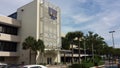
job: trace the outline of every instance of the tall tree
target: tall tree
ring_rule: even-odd
[[[94,48],[93,45],[94,45],[93,36],[93,32],[90,32],[90,30],[86,36],[87,41],[87,45],[90,50],[92,53],[92,55],[93,57],[92,57],[94,61]]]
[[[71,45],[72,47],[71,46],[72,52],[72,64],[74,60],[73,55],[74,51],[73,50],[73,44],[77,44],[79,49],[79,64],[80,62],[80,43],[81,45],[80,40],[83,36],[83,33],[80,31],[77,31],[73,32],[69,32],[66,34],[66,38]],[[75,38],[77,38],[77,42],[76,43]]]
[[[39,39],[38,40],[34,51],[38,52],[36,51],[39,51],[41,54],[41,62],[43,62],[44,57],[43,57],[45,46],[43,41]]]
[[[27,50],[28,48],[30,52],[29,53],[29,64],[31,64],[31,50],[34,48],[32,47],[36,45],[36,41],[32,36],[28,36],[24,41],[22,44],[23,45],[23,49]]]
[[[74,61],[73,55],[74,51],[73,53],[73,42],[75,38],[75,33],[73,32],[69,32],[66,34],[66,38],[72,47],[71,46],[72,52],[72,65]]]
[[[85,37],[84,34],[80,31],[76,31],[74,32],[68,32],[64,38],[62,38],[62,47],[64,47],[64,49],[70,48],[69,47],[68,43],[69,44],[71,45],[72,53],[72,64],[73,62],[73,52],[74,54],[73,49],[73,45],[78,45],[79,51],[78,50],[79,54],[79,58],[80,56],[80,48],[84,48],[84,45],[87,50],[89,49],[92,53],[93,55],[93,59],[94,57],[94,53],[97,54],[102,55],[100,54],[105,54],[106,52],[105,53],[105,48],[108,48],[109,50],[108,46],[103,37],[100,36],[96,33],[92,33],[94,32],[89,31],[87,35],[86,33]],[[84,40],[83,38],[84,35]],[[77,41],[76,39],[77,37]]]
[[[62,37],[62,49],[64,49],[68,50],[70,48],[70,44],[66,37]]]
[[[97,34],[92,32],[88,32],[87,36],[86,34],[87,40],[87,44],[88,48],[92,51],[93,59],[94,59],[94,53],[99,54],[99,55],[102,54],[103,51],[106,46],[107,48],[107,45],[104,40],[104,38],[103,38]],[[94,61],[95,60],[93,60],[93,61]]]
[[[70,46],[70,44],[67,39],[68,38],[62,37],[62,49],[69,50]],[[64,63],[66,63],[66,59],[65,54],[66,56],[65,50],[64,53]]]
[[[28,48],[30,52],[29,53],[29,64],[31,64],[31,51],[34,51],[35,53],[35,57],[38,53],[38,51],[41,51],[39,52],[43,54],[45,47],[44,42],[41,40],[39,38],[37,42],[34,38],[35,37],[29,36],[24,40],[23,45],[23,49],[27,50]]]
[[[80,54],[80,47],[81,49],[80,45],[80,41],[82,41],[83,35],[83,33],[79,31],[74,32],[75,34],[75,38],[77,38],[78,43],[78,47],[79,53],[78,51],[79,55],[79,63],[80,65],[80,60],[81,60],[80,56],[81,52]]]

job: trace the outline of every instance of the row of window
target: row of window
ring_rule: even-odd
[[[4,62],[5,58],[4,57],[0,57],[0,62]]]
[[[73,50],[74,54],[79,54],[79,50],[77,49],[78,50]],[[92,52],[90,50],[86,50],[86,54],[91,54]],[[85,51],[84,50],[80,50],[81,55],[82,54],[85,54]]]
[[[18,31],[18,28],[16,27],[9,26],[1,24],[0,25],[0,33],[4,33],[13,35],[17,35]]]
[[[15,52],[17,51],[17,43],[16,42],[12,42],[0,41],[0,51],[4,51]]]

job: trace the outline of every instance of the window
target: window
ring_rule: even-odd
[[[2,50],[2,46],[0,41],[0,52]]]
[[[48,11],[51,18],[52,19],[54,20],[57,19],[57,11],[54,9],[50,7],[48,7]]]
[[[22,67],[25,68],[29,68],[27,67]]]
[[[17,50],[17,43],[13,42],[0,41],[0,51],[5,51],[16,52]]]
[[[2,33],[6,33],[5,29],[6,31],[6,27],[4,26],[2,26]]]
[[[4,62],[5,58],[4,57],[0,57],[0,61],[3,62]]]
[[[36,67],[29,67],[32,68],[42,68],[38,66],[34,66]]]
[[[9,26],[1,24],[0,25],[0,32],[3,33],[14,35],[17,35],[18,32],[18,28],[16,27]]]
[[[0,32],[2,32],[2,26],[0,24]]]

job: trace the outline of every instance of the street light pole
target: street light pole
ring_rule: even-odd
[[[114,38],[113,33],[116,31],[110,31],[108,32],[112,34],[112,38],[113,48],[115,47],[114,42]]]
[[[112,38],[113,48],[115,47],[114,42],[114,38],[113,33],[116,31],[110,31],[108,32],[112,34]],[[112,64],[113,64],[113,53],[112,55]],[[112,66],[113,66],[113,65],[112,65]]]

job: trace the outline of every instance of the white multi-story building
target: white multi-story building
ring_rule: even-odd
[[[12,52],[9,50],[8,51],[0,50],[0,62],[2,61],[8,63],[22,63],[29,64],[29,50],[23,50],[22,47],[22,43],[28,36],[32,36],[33,37],[37,40],[40,39],[44,41],[45,47],[45,52],[44,59],[43,57],[41,62],[41,56],[42,55],[38,54],[36,60],[34,59],[35,57],[33,54],[32,58],[32,62],[30,63],[36,63],[34,62],[41,63],[48,63],[46,64],[60,62],[60,52],[59,52],[61,45],[61,38],[60,31],[61,33],[60,26],[61,28],[60,21],[60,11],[59,7],[57,7],[48,2],[41,0],[35,0],[19,8],[18,9],[16,13],[12,14],[8,17],[0,17],[0,26],[5,24],[5,26],[11,26],[7,29],[9,30],[10,27],[12,27],[11,31],[10,31],[11,33],[12,29],[17,31],[16,33],[12,35],[8,32],[1,32],[0,38],[0,42],[7,42],[4,44],[8,46],[8,49],[10,44],[11,45],[15,45],[16,47],[14,51]],[[1,50],[1,46],[2,46],[1,44],[0,48]],[[11,43],[11,44],[8,43],[12,42]],[[11,19],[14,18],[16,19]],[[0,28],[2,28],[1,26]],[[3,48],[5,48],[4,46]],[[10,18],[11,17],[13,18]]]
[[[17,63],[17,61],[20,56],[19,57],[18,45],[20,42],[20,36],[18,35],[18,31],[21,25],[21,23],[15,19],[10,18],[8,17],[0,16],[0,62],[13,63]]]

